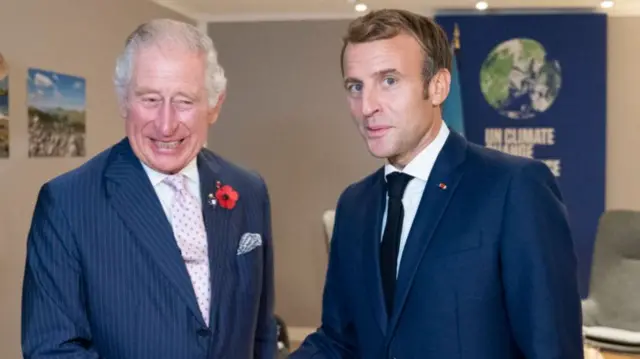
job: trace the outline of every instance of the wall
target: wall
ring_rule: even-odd
[[[640,161],[637,161],[638,151],[638,137],[640,133],[640,102],[638,98],[637,86],[640,82],[640,69],[634,59],[640,57],[640,48],[633,39],[633,34],[637,34],[640,30],[640,17],[614,17],[609,19],[608,36],[607,131],[607,184],[606,188],[607,200],[607,208],[614,209],[633,209],[640,210]]]
[[[321,223],[322,212],[334,205],[339,194],[347,185],[375,169],[379,163],[371,159],[349,118],[340,79],[339,64],[340,38],[346,27],[347,21],[294,21],[288,22],[236,23],[209,23],[209,31],[221,53],[221,60],[229,75],[228,101],[223,107],[221,118],[210,135],[209,147],[245,165],[259,170],[266,178],[272,194],[274,232],[276,244],[277,310],[290,325],[314,327],[319,324],[322,290],[327,259]],[[640,162],[629,160],[637,151],[637,138],[640,131],[640,102],[634,85],[640,83],[640,72],[635,61],[640,55],[640,47],[634,45],[629,36],[640,32],[640,17],[612,17],[609,22],[607,189],[607,208],[640,208]]]
[[[127,35],[140,23],[156,17],[168,17],[187,20],[148,1],[138,0],[21,0],[5,2],[0,13],[0,51],[10,66],[10,115],[11,157],[0,161],[0,359],[20,358],[20,302],[26,237],[38,189],[46,180],[75,167],[124,136],[124,128],[117,111],[116,100],[111,79],[116,57],[122,48]],[[26,71],[28,67],[37,67],[85,77],[87,82],[87,157],[75,159],[62,158],[40,159],[29,159],[27,153]]]

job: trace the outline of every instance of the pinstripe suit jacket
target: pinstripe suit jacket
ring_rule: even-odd
[[[203,215],[208,236],[212,286],[210,327],[206,326],[198,307],[190,279],[166,216],[148,178],[126,139],[77,168],[45,184],[39,193],[28,238],[22,309],[22,347],[25,358],[185,359],[189,358],[272,359],[276,352],[276,333],[274,316],[273,262],[269,198],[265,184],[260,176],[243,170],[204,149],[197,155],[203,200],[215,190],[216,181],[233,186],[241,197],[233,210],[203,204]],[[238,242],[245,232],[261,233],[264,245],[244,255],[237,255]]]

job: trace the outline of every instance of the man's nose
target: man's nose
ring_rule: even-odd
[[[365,117],[369,117],[377,113],[380,109],[377,91],[371,88],[370,89],[366,89],[362,91],[362,112]]]
[[[156,122],[157,129],[162,136],[168,137],[174,134],[179,124],[179,120],[175,110],[173,107],[171,102],[165,102],[161,108],[160,108]]]

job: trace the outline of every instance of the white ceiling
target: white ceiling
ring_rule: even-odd
[[[361,14],[354,11],[354,0],[151,0],[194,19],[204,21],[233,21],[274,20],[352,18]],[[425,14],[430,14],[447,9],[475,11],[475,0],[361,0],[371,9],[375,8],[390,7],[404,8]],[[489,10],[520,9],[562,9],[599,8],[600,0],[486,0],[489,4]],[[607,10],[611,15],[640,15],[640,0],[617,0],[612,8]]]

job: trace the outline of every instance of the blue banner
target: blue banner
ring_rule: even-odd
[[[465,135],[464,126],[464,120],[462,100],[459,71],[458,68],[456,53],[454,49],[454,55],[452,61],[451,82],[449,94],[443,105],[443,117],[449,128],[464,136]]]
[[[465,137],[472,142],[513,154],[537,159],[546,163],[558,180],[567,206],[578,258],[581,296],[587,297],[592,254],[599,218],[605,209],[606,89],[607,22],[604,14],[587,13],[583,14],[518,14],[448,15],[436,16],[436,20],[459,46],[456,52],[456,68],[461,94],[461,102]]]

